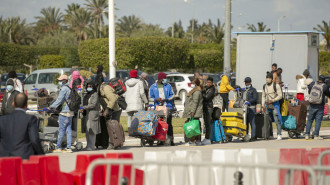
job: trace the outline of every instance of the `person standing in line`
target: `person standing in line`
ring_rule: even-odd
[[[73,71],[72,74],[72,79],[70,83],[70,86],[69,87],[74,89],[77,88],[77,89],[81,88],[81,84],[85,84],[84,83],[84,81],[83,77],[81,77],[78,71]],[[73,84],[76,79],[80,79],[80,83],[81,82],[80,84],[76,84],[76,87],[73,87]]]
[[[221,97],[223,101],[222,108],[222,112],[228,111],[229,101],[229,93],[231,90],[235,91],[235,90],[230,84],[230,83],[229,79],[227,75],[222,75],[220,85],[220,90],[219,92]]]
[[[297,100],[303,101],[307,100],[308,101],[308,88],[306,84],[305,85],[305,80],[307,79],[310,74],[308,69],[306,69],[303,73],[302,75],[298,75],[296,76],[297,84],[297,94],[296,96]],[[305,95],[306,97],[307,99],[305,99]]]
[[[14,112],[8,115],[0,117],[0,157],[11,157],[18,156],[24,159],[29,159],[30,156],[35,155],[43,155],[44,153],[39,137],[37,123],[37,119],[35,116],[26,114],[27,104],[28,98],[24,93],[20,93],[15,96],[13,104],[15,108]]]
[[[68,104],[69,98],[71,91],[69,87],[67,75],[61,75],[57,80],[59,81],[60,91],[58,97],[55,102],[51,105],[50,104],[50,109],[55,109],[59,107],[60,105],[62,108],[58,119],[59,125],[59,134],[58,136],[56,148],[54,152],[57,153],[61,152],[72,153],[71,147],[72,135],[72,119],[74,115],[74,112],[69,109]],[[67,144],[66,148],[62,150],[61,145],[62,147],[62,141],[64,137],[64,136],[66,132],[67,138]]]
[[[90,151],[95,150],[96,135],[100,133],[101,133],[100,122],[100,118],[99,114],[100,110],[100,106],[99,99],[95,82],[91,80],[88,80],[86,84],[86,88],[87,93],[84,98],[83,101],[83,109],[80,111],[85,113],[83,114],[86,115],[87,124],[86,125],[86,135],[87,145],[85,149],[86,151]]]
[[[150,89],[150,98],[154,100],[154,106],[156,107],[157,105],[161,106],[165,106],[168,107],[170,112],[167,117],[166,123],[168,124],[168,128],[167,137],[171,146],[175,146],[174,139],[173,129],[172,120],[172,112],[174,108],[173,99],[174,99],[172,87],[168,82],[167,84],[166,74],[162,72],[161,72],[159,73],[158,74],[158,81],[151,86]],[[160,141],[160,145],[163,145],[165,143],[161,142]]]
[[[147,80],[148,78],[148,74],[143,72],[140,77],[140,79],[143,83],[144,90],[147,98],[148,100],[149,94],[149,85]]]
[[[15,90],[21,93],[24,93],[23,90],[24,89],[22,84],[21,82],[17,77],[17,73],[14,71],[10,71],[8,74],[8,80],[9,78],[13,79],[15,85],[13,86],[15,86]]]
[[[273,82],[273,75],[269,72],[266,77],[266,83],[263,87],[262,96],[262,104],[264,112],[268,111],[272,114],[276,124],[277,124],[277,140],[282,140],[281,130],[282,120],[281,114],[280,111],[280,105],[279,100],[283,99],[282,98],[282,91],[280,85]],[[270,136],[273,137],[273,129],[271,124],[270,129]]]
[[[317,82],[312,82],[308,87],[310,96],[309,99],[310,104],[309,107],[308,114],[308,118],[306,127],[305,138],[307,140],[309,140],[310,136],[310,132],[312,125],[312,124],[315,119],[315,123],[314,138],[316,140],[323,140],[323,139],[319,134],[320,129],[324,111],[324,107],[326,99],[325,96],[330,96],[329,88],[325,83],[325,77],[322,75],[320,75]]]
[[[145,107],[148,107],[148,100],[146,95],[145,92],[144,84],[142,80],[138,79],[138,75],[136,70],[131,70],[130,73],[130,79],[125,82],[126,87],[125,100],[127,102],[127,106],[126,110],[128,117],[127,122],[128,130],[131,126],[131,123],[133,116],[136,112],[144,110]]]
[[[2,103],[1,112],[2,115],[6,115],[11,113],[14,112],[14,108],[12,104],[16,95],[19,94],[19,91],[15,90],[15,84],[14,80],[10,78],[10,79],[7,80],[6,85],[6,89],[5,94],[4,94]]]
[[[203,115],[206,132],[205,134],[205,138],[202,142],[203,145],[210,145],[211,143],[210,137],[211,133],[211,127],[213,108],[213,99],[215,96],[216,89],[213,83],[213,79],[212,77],[208,77],[206,85],[204,90],[203,91]]]
[[[183,115],[184,118],[188,118],[187,121],[191,120],[189,119],[199,120],[203,115],[203,101],[202,88],[200,82],[200,80],[196,78],[195,77],[192,81],[192,85],[193,89],[187,93],[186,100]],[[188,143],[186,143],[186,145],[191,146],[201,145],[201,135],[197,136],[195,136],[191,138],[189,138],[190,142]],[[201,130],[201,124],[199,121],[200,128]]]

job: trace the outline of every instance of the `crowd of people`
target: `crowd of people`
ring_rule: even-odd
[[[158,80],[153,84],[148,84],[147,74],[143,73],[139,76],[136,70],[130,70],[130,78],[125,83],[126,91],[124,95],[119,95],[113,87],[104,82],[103,67],[98,65],[95,80],[88,79],[84,81],[77,70],[72,72],[72,76],[62,75],[57,79],[60,89],[57,99],[49,106],[50,112],[56,110],[60,113],[58,119],[59,127],[56,148],[53,152],[71,152],[72,126],[73,119],[80,111],[83,116],[82,121],[82,129],[86,136],[87,145],[84,150],[91,151],[100,146],[106,149],[116,149],[107,133],[110,127],[107,121],[112,120],[120,121],[121,112],[124,108],[128,116],[127,123],[128,129],[130,129],[134,114],[139,111],[147,110],[151,104],[169,107],[169,113],[166,120],[168,126],[167,141],[157,143],[161,145],[175,146],[171,113],[175,110],[173,87],[167,82],[166,74],[162,72],[158,73]],[[6,91],[3,99],[0,120],[0,156],[21,156],[25,159],[30,155],[43,153],[38,134],[38,129],[36,125],[37,119],[25,113],[27,106],[27,97],[23,92],[22,83],[18,81],[16,72],[12,71],[6,83]],[[214,110],[213,99],[219,93],[223,101],[222,111],[229,111],[229,92],[239,90],[231,86],[228,72],[221,76],[220,88],[218,92],[212,77],[205,77],[196,72],[191,83],[192,90],[188,92],[185,99],[183,117],[187,118],[187,122],[192,119],[197,120],[204,119],[205,133],[205,139],[201,142],[201,135],[186,139],[187,145],[206,145],[210,144],[212,116]],[[319,134],[326,97],[330,97],[329,85],[325,84],[324,76],[320,75],[317,81],[313,81],[308,70],[305,70],[302,75],[297,75],[297,101],[309,101],[308,118],[305,136],[308,140],[313,121],[315,120],[315,139],[322,139]],[[264,112],[268,111],[277,125],[277,140],[282,140],[281,127],[282,123],[281,110],[281,105],[283,101],[283,94],[282,69],[273,64],[272,71],[267,73],[266,82],[263,87],[261,105]],[[246,77],[244,81],[245,85],[242,98],[247,108],[246,121],[248,134],[251,126],[251,134],[250,141],[256,141],[256,130],[255,117],[258,97],[257,90],[253,87],[251,77]],[[72,110],[72,90],[83,88],[86,93],[83,94],[82,103],[78,110]],[[66,133],[67,139],[65,148],[62,148],[62,141]],[[18,133],[12,133],[13,127],[20,128]],[[270,135],[273,136],[273,129],[270,125]],[[149,97],[153,101],[149,103]]]

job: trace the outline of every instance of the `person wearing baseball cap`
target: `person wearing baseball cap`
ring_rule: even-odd
[[[72,131],[71,126],[72,128],[72,119],[74,115],[74,112],[69,109],[67,101],[69,98],[71,91],[69,87],[68,80],[68,76],[63,74],[58,79],[57,77],[58,83],[60,87],[60,91],[58,97],[55,102],[51,105],[50,104],[50,109],[56,109],[60,107],[61,107],[61,111],[58,119],[59,125],[59,133],[57,141],[56,149],[53,152],[59,153],[60,152],[72,153],[71,147]],[[62,141],[64,137],[65,133],[67,133],[67,144],[66,148],[62,150],[61,145],[62,145]]]
[[[174,107],[173,101],[174,95],[171,85],[167,83],[166,74],[162,72],[161,72],[159,73],[158,74],[158,81],[151,86],[150,89],[150,96],[154,101],[154,106],[165,106],[169,108],[170,112],[172,111]],[[172,125],[172,115],[173,114],[169,113],[167,117],[168,130],[167,135],[168,135],[166,143],[168,143],[172,146],[174,146],[173,126]],[[162,141],[160,144],[164,144]]]
[[[249,125],[251,125],[251,136],[250,141],[255,141],[256,139],[256,130],[255,119],[256,107],[258,95],[257,96],[257,91],[252,85],[252,80],[250,77],[246,77],[244,81],[245,85],[245,90],[243,93],[243,98],[244,102],[247,107],[246,112],[247,110],[247,117],[246,121],[247,129],[247,134],[245,138],[245,140],[249,140],[248,136],[249,130]]]

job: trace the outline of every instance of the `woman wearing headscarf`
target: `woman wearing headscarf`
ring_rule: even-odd
[[[84,98],[83,101],[83,109],[85,117],[85,120],[87,120],[86,129],[86,138],[87,142],[86,151],[90,151],[95,149],[96,135],[100,133],[101,132],[99,118],[99,114],[100,108],[99,99],[95,82],[91,80],[88,80],[86,84],[86,89],[87,93]]]
[[[81,77],[78,71],[73,71],[72,74],[72,79],[69,86],[70,86],[70,88],[76,87],[73,89],[77,88],[81,88],[81,84],[84,84],[84,80],[83,77]],[[76,86],[73,86],[73,83],[74,83],[76,79],[80,79],[80,84],[74,84]]]
[[[192,85],[190,86],[194,88],[187,94],[186,99],[184,110],[183,117],[188,118],[187,122],[191,119],[199,120],[203,115],[203,100],[201,83],[199,79],[195,78],[192,81]],[[197,136],[195,136],[191,138],[190,139],[190,143],[188,144],[189,146],[194,145],[201,145],[201,135]],[[199,123],[201,129],[201,124],[199,121]]]

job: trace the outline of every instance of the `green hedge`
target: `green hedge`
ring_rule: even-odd
[[[78,52],[78,48],[76,47],[65,47],[60,49],[59,55],[63,56],[64,60],[64,66],[62,67],[67,67],[71,68],[73,66],[78,66],[82,65],[80,63]]]
[[[40,59],[38,67],[39,67],[39,69],[56,68],[60,68],[64,66],[64,57],[59,55],[43,55]]]
[[[189,44],[186,40],[163,37],[143,37],[139,38],[120,38],[116,39],[116,51],[117,69],[130,69],[137,66],[141,69],[146,69],[152,71],[163,71],[174,68],[183,68],[187,65],[187,61],[189,49]],[[94,68],[98,65],[103,65],[107,71],[109,58],[108,53],[108,39],[95,39],[81,42],[78,48],[78,51],[81,64],[85,67],[92,67]]]
[[[320,51],[319,55],[320,67],[320,73],[324,75],[328,75],[329,77],[330,73],[330,52],[324,51]]]

